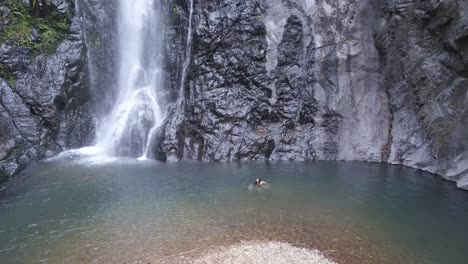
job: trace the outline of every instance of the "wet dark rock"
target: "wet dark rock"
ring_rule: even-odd
[[[194,35],[191,63],[186,85],[184,105],[172,109],[164,130],[168,136],[161,140],[157,151],[165,157],[170,154],[172,160],[187,158],[208,161],[224,161],[248,159],[331,160],[363,160],[402,164],[442,175],[447,179],[458,180],[458,186],[467,188],[468,176],[467,124],[466,86],[468,53],[468,36],[467,3],[463,1],[311,1],[247,1],[232,0],[228,1],[195,1],[193,24]],[[183,42],[186,33],[188,6],[175,0],[173,10],[182,10],[174,21],[179,27],[171,27],[171,49],[185,49]],[[183,53],[171,51],[170,61],[173,66],[183,61]],[[180,69],[171,68],[170,75],[173,80],[180,78]]]
[[[80,20],[76,9],[70,9],[73,5],[62,1],[60,6],[75,14],[72,20],[68,35],[63,42],[58,45],[56,52],[50,55],[44,54],[35,54],[30,47],[24,47],[21,43],[7,42],[1,43],[0,50],[0,64],[14,77],[14,82],[7,82],[0,78],[0,120],[2,132],[0,142],[0,176],[4,179],[19,172],[32,161],[52,156],[66,149],[79,147],[91,143],[94,127],[90,94],[88,89],[86,49],[83,39],[83,34]],[[32,41],[40,41],[33,29],[31,36]],[[59,4],[56,0],[54,5]]]
[[[376,29],[376,44],[379,48],[384,79],[383,84],[388,93],[392,116],[391,139],[391,150],[388,162],[414,167],[442,175],[446,179],[457,181],[459,187],[467,188],[468,170],[468,103],[468,64],[466,52],[468,48],[468,4],[464,1],[449,0],[449,1],[430,1],[420,2],[414,1],[404,4],[392,1],[385,7]]]
[[[111,109],[117,97],[117,89],[116,80],[118,80],[118,59],[118,55],[117,16],[117,1],[78,0],[76,8],[78,9],[83,35],[82,35],[87,54],[87,61],[88,67],[87,78],[89,82],[88,88],[91,94],[92,105],[97,107],[93,110],[97,120],[102,119]]]
[[[339,54],[350,52],[348,47],[337,47],[337,40],[329,34],[330,27],[348,34],[356,31],[356,38],[361,37],[361,24],[347,28],[335,24],[338,19],[345,20],[354,14],[347,14],[349,6],[330,7],[325,3],[318,4],[320,9],[335,8],[338,12],[330,12],[330,17],[315,17],[305,3],[273,1],[226,1],[222,3],[213,2],[195,3],[192,59],[186,88],[185,109],[178,117],[183,116],[183,125],[167,128],[179,136],[169,147],[166,141],[162,142],[163,149],[171,149],[178,159],[187,158],[203,160],[282,159],[296,160],[341,159],[380,160],[380,145],[385,144],[385,139],[375,142],[376,134],[385,134],[385,116],[377,117],[380,129],[364,131],[364,136],[369,135],[363,142],[353,142],[347,131],[355,126],[365,127],[354,120],[351,110],[335,103],[343,93],[343,89],[349,89],[349,82],[339,84],[341,68],[341,64],[364,61],[365,54],[352,54],[340,62]],[[377,82],[378,66],[368,75],[367,69],[357,70],[357,81],[371,74],[373,80],[368,82],[370,87]],[[372,91],[370,99],[386,95],[376,86],[368,88]],[[366,6],[353,3],[354,13],[359,13]],[[375,115],[385,111],[387,105],[385,100],[382,107],[377,105]],[[368,146],[358,154],[353,149],[363,145]],[[317,51],[317,43],[328,47]],[[367,36],[371,38],[371,31],[366,31]],[[372,62],[379,62],[376,55]]]

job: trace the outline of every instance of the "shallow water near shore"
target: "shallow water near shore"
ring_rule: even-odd
[[[49,161],[38,163],[8,183],[5,190],[0,193],[0,263],[173,263],[194,261],[211,251],[255,241],[282,241],[301,248],[319,249],[328,259],[341,263],[466,263],[468,255],[468,192],[457,189],[454,184],[432,175],[411,169],[381,164],[350,162],[274,162],[206,163],[191,162],[165,163],[119,159],[96,162],[89,160],[70,159]],[[257,176],[271,183],[270,189],[262,192],[247,189]]]

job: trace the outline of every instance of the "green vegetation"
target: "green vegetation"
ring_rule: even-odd
[[[16,82],[16,76],[13,74],[0,63],[0,78],[2,78],[11,88]]]
[[[102,46],[102,41],[100,37],[100,35],[95,32],[91,34],[91,47],[94,49],[100,49]]]
[[[54,52],[59,44],[69,32],[71,21],[71,14],[67,13],[63,14],[51,7],[45,7],[41,10],[39,10],[36,1],[32,1],[31,9],[27,7],[17,0],[6,0],[1,5],[8,7],[11,11],[6,19],[12,20],[9,24],[0,28],[0,43],[9,41],[16,45],[29,47],[33,49],[34,53],[43,53],[50,54]],[[35,41],[31,40],[30,36],[33,29],[36,29],[39,34],[39,39]]]
[[[7,17],[8,24],[4,26],[0,26],[0,44],[5,42],[19,46],[28,47],[32,49],[31,55],[34,56],[40,53],[49,54],[53,53],[69,32],[71,21],[71,13],[68,12],[64,14],[60,13],[54,8],[50,6],[42,6],[40,10],[37,0],[31,1],[31,7],[24,6],[20,0],[3,0],[0,5],[7,7],[10,11]],[[16,81],[16,75],[4,65],[0,63],[0,77],[4,80],[12,87]],[[34,29],[37,36],[33,40],[31,36]]]
[[[176,21],[180,20],[181,18],[181,11],[178,6],[174,5],[172,8],[172,18]]]
[[[175,4],[172,9],[173,14],[178,16],[179,14],[180,16],[180,12],[177,6]]]

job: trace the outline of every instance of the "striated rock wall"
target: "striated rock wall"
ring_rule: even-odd
[[[93,125],[90,110],[91,97],[87,87],[87,70],[86,49],[83,43],[81,23],[74,2],[66,1],[40,1],[34,10],[26,0],[22,3],[9,0],[0,4],[2,12],[1,27],[3,38],[11,31],[16,31],[12,37],[3,40],[0,44],[0,61],[3,73],[0,79],[0,178],[4,179],[18,172],[32,161],[51,156],[67,148],[77,147],[88,144],[93,134]],[[67,18],[59,24],[67,34],[63,39],[59,39],[60,28],[51,25],[51,21],[62,17]],[[56,14],[51,19],[48,14]],[[21,31],[26,31],[23,37]]]
[[[389,125],[387,95],[380,85],[379,59],[369,24],[373,17],[363,14],[368,6],[358,1],[345,1],[329,4],[325,1],[273,1],[201,1],[196,4],[194,22],[193,58],[187,85],[186,122],[180,128],[181,134],[178,145],[187,151],[178,151],[179,157],[209,161],[249,159],[278,159],[301,160],[332,159],[382,161],[382,148],[387,144]]]
[[[194,34],[191,63],[186,82],[184,111],[171,111],[164,131],[171,136],[169,142],[163,137],[158,150],[164,160],[169,152],[172,160],[186,158],[207,161],[255,159],[318,160],[361,160],[402,164],[439,174],[465,188],[467,184],[467,88],[466,82],[467,64],[467,2],[458,0],[440,1],[383,0],[379,1],[276,0],[252,1],[227,0],[223,1],[195,1],[192,21]],[[187,5],[175,1],[174,5],[188,14]],[[186,16],[180,25],[186,29]],[[184,31],[177,37],[183,39]],[[180,74],[179,70],[170,75]]]
[[[118,8],[118,1],[76,0],[76,14],[79,18],[81,23],[82,39],[86,53],[87,72],[88,86],[85,88],[90,92],[92,102],[94,119],[99,120],[103,118],[112,108],[117,97],[118,93],[116,84],[118,79],[119,69],[119,60],[118,47],[119,43],[117,18]]]
[[[35,7],[28,1],[6,0],[0,3],[0,41],[0,181],[4,180],[20,171],[32,161],[53,156],[66,149],[76,148],[93,144],[95,120],[100,117],[113,102],[112,80],[115,76],[115,68],[108,66],[116,64],[115,59],[115,5],[115,1],[67,0],[53,0],[37,1]]]
[[[380,52],[381,67],[384,80],[383,85],[389,96],[391,118],[391,149],[387,162],[418,168],[441,175],[447,179],[457,181],[459,187],[468,188],[468,2],[452,0],[440,1],[386,1],[382,8],[381,17],[375,24],[375,42]]]
[[[200,1],[195,4],[192,63],[187,85],[186,121],[180,129],[180,142],[174,145],[183,146],[184,151],[178,151],[180,157],[203,160],[276,159],[303,160],[332,159],[381,161],[388,151],[389,113],[386,92],[383,88],[379,65],[379,56],[373,40],[372,24],[378,17],[377,8],[360,1],[335,1],[329,4],[325,1],[272,1]]]

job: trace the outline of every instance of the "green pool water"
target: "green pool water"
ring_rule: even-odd
[[[38,163],[6,184],[6,189],[0,192],[0,263],[88,263],[177,262],[213,248],[232,245],[241,241],[282,241],[302,247],[317,248],[338,263],[468,263],[468,192],[457,189],[454,184],[429,174],[403,167],[378,164],[351,162],[274,162],[206,163],[191,162],[163,163],[125,159],[111,159],[102,161],[63,159]],[[271,183],[270,190],[249,190],[249,186],[257,176]]]

